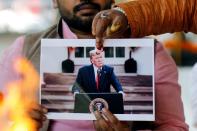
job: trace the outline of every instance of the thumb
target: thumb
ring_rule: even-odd
[[[107,28],[107,32],[106,35],[109,36],[110,36],[114,33],[118,32],[121,28],[121,17],[117,17],[119,16],[115,17],[115,18],[112,23],[112,25]]]

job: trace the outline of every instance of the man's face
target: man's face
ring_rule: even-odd
[[[91,60],[92,64],[93,64],[97,67],[99,68],[103,66],[104,62],[104,58],[102,57],[104,57],[103,53],[98,54],[96,56],[96,54],[91,57]]]
[[[112,0],[57,0],[57,3],[61,17],[67,22],[67,24],[73,28],[86,32],[91,32],[91,28],[92,22],[94,17],[99,11],[111,8]]]

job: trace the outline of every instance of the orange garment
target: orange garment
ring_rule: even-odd
[[[131,33],[132,37],[140,37],[150,35],[154,35],[161,34],[169,32],[177,32],[181,31],[197,33],[197,0],[137,0],[133,1],[117,4],[126,12],[131,29]]]
[[[164,42],[164,46],[169,49],[177,49],[177,47],[184,51],[187,51],[193,53],[197,53],[197,44],[195,44],[191,42],[186,42],[188,41],[184,42],[186,41],[180,42],[175,41],[177,40],[169,40]]]

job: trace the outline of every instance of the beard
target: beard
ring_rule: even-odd
[[[102,10],[110,9],[112,4],[112,0],[110,0],[110,1],[106,3],[104,7],[101,10],[101,6],[98,4],[91,2],[83,2],[78,5],[74,7],[72,13],[65,9],[59,4],[59,12],[61,16],[62,19],[67,23],[69,27],[85,32],[91,32],[92,23],[94,18],[96,14],[97,13],[93,14],[86,14],[86,18],[82,18],[82,17],[76,15],[77,12],[80,11],[80,10],[82,6],[87,4],[93,6],[91,7],[95,7],[93,8],[99,11],[98,12]]]
[[[73,15],[73,17],[71,18],[61,16],[63,20],[67,23],[68,26],[74,29],[75,29],[85,32],[91,32],[91,28],[93,19],[95,17],[90,16],[89,18],[85,19],[85,20],[80,18],[80,17]]]

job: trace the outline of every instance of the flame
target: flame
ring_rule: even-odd
[[[36,125],[34,121],[30,118],[29,117],[27,112],[29,108],[30,109],[33,108],[34,104],[37,103],[37,94],[39,81],[39,77],[33,66],[26,59],[22,58],[21,58],[15,61],[14,68],[19,75],[20,75],[20,79],[12,82],[10,83],[6,86],[8,91],[8,92],[4,97],[3,99],[2,94],[0,94],[1,98],[0,103],[0,130],[3,131],[36,131]]]

